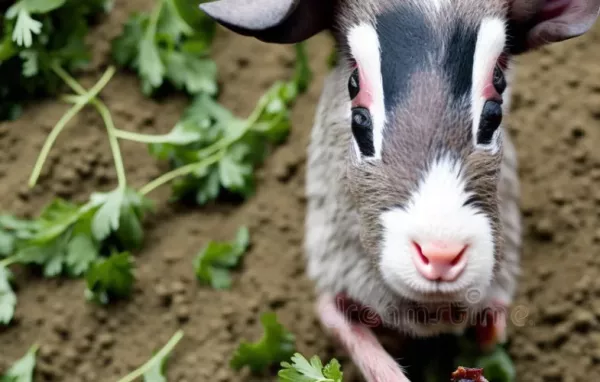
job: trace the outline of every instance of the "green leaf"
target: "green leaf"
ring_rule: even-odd
[[[119,188],[106,193],[93,193],[90,198],[92,205],[100,207],[94,216],[92,223],[92,231],[95,239],[101,241],[108,237],[112,231],[116,231],[119,227],[120,215],[125,195],[125,191]]]
[[[34,33],[36,35],[40,34],[42,27],[42,23],[32,18],[30,13],[22,1],[14,4],[7,12],[6,17],[10,19],[16,16],[16,23],[13,32],[12,37],[16,44],[28,48],[32,46]]]
[[[173,131],[180,129],[196,132],[198,136],[195,141],[183,144],[160,143],[150,145],[150,153],[161,160],[168,160],[174,169],[188,165],[194,170],[184,177],[177,179],[173,184],[173,199],[192,197],[200,206],[216,199],[223,189],[248,199],[255,191],[254,171],[264,160],[272,145],[279,144],[287,138],[290,128],[290,116],[289,107],[301,91],[305,90],[312,77],[303,44],[297,46],[298,62],[294,78],[287,82],[277,82],[258,101],[256,108],[246,120],[238,118],[210,97],[210,89],[205,88],[203,93],[196,96]],[[193,90],[186,81],[199,81],[204,77],[193,70],[187,75],[184,62],[188,64],[194,62],[191,57],[187,60],[180,54],[171,52],[169,60],[176,70],[169,70],[171,81]],[[219,285],[227,285],[228,277],[222,277],[222,271],[216,276],[211,276],[212,271],[207,268],[201,272],[201,279],[219,278]],[[211,74],[208,78],[212,81]]]
[[[144,382],[168,382],[165,374],[166,368],[166,364],[168,357],[167,355],[163,358],[159,359],[153,363],[151,368],[147,372],[143,374],[143,378]]]
[[[222,289],[229,288],[231,284],[231,280],[229,274],[229,270],[236,267],[249,246],[250,237],[247,227],[240,227],[234,240],[230,242],[222,242],[210,241],[197,256],[194,261],[194,266],[196,275],[199,281],[206,284],[210,284],[214,289]]]
[[[165,66],[161,60],[158,49],[152,40],[144,38],[140,41],[138,65],[141,77],[153,88],[157,88],[161,86],[163,82],[163,78],[166,72]]]
[[[94,217],[92,223],[92,230],[94,238],[98,241],[105,240],[110,234],[114,232],[126,249],[136,249],[141,245],[143,238],[143,232],[141,222],[145,212],[151,210],[152,206],[148,199],[144,198],[135,191],[131,189],[122,189],[118,188],[106,193],[96,193],[92,194],[90,204],[99,208]]]
[[[217,66],[213,60],[199,58],[194,55],[183,52],[172,51],[167,56],[166,62],[167,68],[167,75],[171,81],[178,89],[185,90],[190,94],[206,93],[213,96],[217,91],[217,84],[216,80],[217,72]]]
[[[136,61],[139,54],[140,41],[144,38],[144,31],[148,22],[148,16],[146,15],[136,13],[131,16],[129,20],[125,23],[122,34],[112,41],[112,53],[113,57],[117,63],[122,66],[135,66],[139,65]]]
[[[67,0],[23,0],[25,6],[29,12],[34,13],[47,13],[58,8],[63,6]]]
[[[303,42],[295,45],[296,53],[296,68],[294,77],[293,81],[298,89],[299,92],[302,93],[306,91],[309,85],[312,80],[313,76],[309,63],[308,55],[306,51],[305,43]]]
[[[275,313],[269,312],[263,314],[260,320],[264,330],[263,336],[257,342],[251,343],[244,341],[239,345],[230,362],[230,365],[233,369],[238,370],[246,366],[248,366],[252,372],[257,373],[263,371],[270,366],[274,364],[278,364],[290,358],[295,353],[295,337],[281,325],[278,321]]]
[[[516,371],[513,363],[509,356],[501,346],[498,346],[493,353],[479,357],[477,364],[477,368],[483,368],[486,379],[490,382],[514,382],[516,379]]]
[[[199,34],[206,36],[212,40],[215,33],[216,23],[203,12],[198,5],[205,2],[209,1],[211,0],[201,0],[197,1],[183,0],[173,0],[173,3],[178,13],[183,20]]]
[[[86,275],[87,288],[86,293],[89,299],[93,300],[102,304],[107,304],[113,299],[127,298],[130,295],[133,287],[134,280],[134,276],[132,272],[133,262],[129,252],[123,252],[121,253],[113,253],[109,258],[97,260],[91,267]]]
[[[193,29],[181,18],[175,6],[171,0],[161,0],[163,3],[157,25],[157,34],[170,38],[171,42],[176,42],[180,40],[183,35],[190,35],[193,33]]]
[[[36,354],[38,347],[37,345],[33,345],[27,352],[23,357],[15,362],[2,377],[1,382],[32,382],[35,368],[36,360]]]
[[[15,307],[17,302],[17,298],[11,287],[10,282],[12,277],[11,273],[9,269],[5,267],[0,265],[0,324],[8,324],[12,319],[14,315]]]
[[[305,357],[298,353],[296,353],[291,357],[292,364],[283,361],[280,365],[284,368],[278,372],[279,381],[300,382],[342,382],[343,375],[340,364],[336,359],[332,359],[324,368],[318,356],[313,356],[309,362]]]
[[[20,52],[19,56],[23,59],[23,70],[22,72],[25,77],[32,77],[39,73],[38,53],[32,50],[26,50],[21,52]]]
[[[219,163],[219,173],[221,184],[226,188],[234,191],[243,190],[245,189],[249,178],[253,173],[252,168],[249,164],[244,164],[237,160],[234,156],[226,154]]]
[[[36,222],[18,219],[10,215],[0,215],[0,258],[6,256],[12,255],[17,250],[17,246],[25,240],[31,238],[34,234],[37,227]]]
[[[81,207],[77,205],[61,199],[55,199],[43,210],[38,219],[39,229],[31,241],[37,244],[46,244],[63,234],[84,215],[89,212],[89,206],[85,206]]]
[[[182,4],[176,4],[171,0],[159,0],[151,14],[134,14],[127,22],[121,34],[113,42],[113,56],[119,65],[124,66],[137,70],[142,82],[142,88],[145,94],[149,95],[164,85],[166,81],[179,90],[183,90],[192,95],[204,93],[214,95],[217,91],[217,68],[215,63],[206,56],[213,38],[214,21],[210,20],[211,27],[207,25],[208,18],[201,22],[208,34],[195,31],[186,21],[192,15],[188,14],[184,16],[179,10]]]
[[[91,265],[99,256],[98,250],[95,245],[91,237],[83,234],[78,234],[70,240],[67,246],[65,261],[71,275],[76,276],[81,276],[88,270]]]

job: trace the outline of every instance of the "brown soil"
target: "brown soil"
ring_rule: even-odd
[[[357,373],[340,351],[324,336],[312,311],[312,286],[305,278],[301,248],[304,214],[303,184],[306,145],[331,46],[327,36],[318,36],[308,43],[315,79],[308,93],[300,98],[293,112],[293,129],[288,143],[277,150],[259,172],[258,194],[240,206],[217,206],[189,209],[167,203],[168,186],[150,196],[159,201],[158,211],[148,224],[145,248],[136,255],[136,289],[132,300],[102,308],[84,301],[82,280],[47,280],[24,270],[17,270],[18,302],[15,324],[0,330],[0,371],[20,357],[34,341],[41,345],[36,381],[115,381],[147,360],[180,327],[187,333],[170,359],[169,381],[268,381],[275,377],[252,377],[246,372],[236,373],[226,365],[240,339],[256,339],[260,334],[259,313],[275,309],[282,323],[297,335],[299,350],[308,356],[314,354],[341,359],[349,382]],[[511,351],[517,363],[518,381],[600,381],[600,256],[599,207],[600,151],[594,149],[600,142],[600,49],[600,24],[589,35],[521,58],[510,125],[520,153],[525,229],[522,281],[516,303],[527,316],[514,318],[525,326],[510,326]],[[29,107],[19,121],[0,125],[0,209],[29,217],[56,195],[83,202],[92,190],[110,190],[116,180],[103,126],[94,109],[83,111],[60,138],[38,186],[30,191],[25,184],[47,132],[68,107],[62,103],[50,100]],[[233,35],[220,29],[214,56],[219,65],[222,84],[221,101],[239,115],[248,115],[258,98],[271,83],[291,75],[294,52],[290,47],[280,47]],[[120,128],[156,134],[169,131],[185,106],[185,99],[172,97],[165,101],[151,101],[142,95],[135,75],[119,72],[102,94]],[[242,270],[235,273],[233,289],[218,292],[196,284],[191,261],[208,239],[229,239],[241,223],[250,226],[253,244]],[[109,61],[109,43],[131,11],[150,8],[152,1],[136,0],[119,3],[109,18],[89,36],[94,45],[94,66],[79,79],[86,87],[94,83]],[[163,171],[148,154],[145,146],[126,142],[122,146],[130,185],[140,187]]]

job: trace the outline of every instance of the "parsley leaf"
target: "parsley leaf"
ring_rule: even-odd
[[[33,374],[35,369],[36,359],[36,354],[38,347],[37,345],[33,345],[27,352],[23,357],[15,362],[6,372],[0,379],[1,382],[33,382]]]
[[[250,241],[249,233],[247,227],[241,227],[238,231],[235,238],[232,242],[218,242],[212,241],[199,253],[194,262],[194,267],[197,278],[202,282],[210,285],[216,289],[223,289],[231,287],[231,279],[228,270],[237,266],[240,259],[247,249]]]
[[[94,211],[87,205],[81,207],[61,199],[56,199],[43,210],[36,222],[37,230],[33,235],[22,243],[15,257],[21,264],[36,264],[43,267],[43,272],[46,277],[54,277],[64,273],[74,276],[80,276],[86,271],[91,263],[98,255],[97,244],[89,239],[91,230],[91,221]]]
[[[483,368],[485,372],[485,377],[491,382],[512,382],[516,380],[516,371],[513,363],[510,357],[504,348],[498,345],[495,350],[489,354],[479,357],[477,364],[477,368]]]
[[[16,296],[12,289],[10,284],[12,275],[9,269],[4,266],[0,265],[0,324],[8,324],[12,319],[14,315],[15,308],[17,301]]]
[[[36,228],[36,223],[34,222],[19,219],[9,215],[0,215],[0,257],[8,256],[14,253],[18,244],[18,242],[32,237]]]
[[[143,239],[143,234],[141,220],[145,213],[153,209],[153,205],[150,200],[144,197],[134,190],[129,188],[123,189],[118,188],[114,190],[106,193],[94,193],[90,198],[90,203],[94,206],[99,208],[92,221],[92,230],[94,238],[98,241],[105,240],[113,232],[123,244],[124,249],[136,249],[141,246]]]
[[[141,80],[143,94],[153,95],[167,82],[176,89],[185,91],[193,96],[202,93],[213,95],[217,93],[217,68],[215,63],[208,58],[209,48],[214,36],[214,22],[199,18],[197,13],[183,15],[191,5],[183,5],[180,1],[176,4],[174,0],[159,0],[151,14],[139,13],[132,14],[119,37],[113,40],[112,47],[113,58],[121,66],[136,70]]]
[[[238,347],[233,357],[230,362],[230,366],[237,371],[247,365],[252,372],[259,372],[274,364],[280,363],[290,358],[295,353],[295,338],[292,333],[288,332],[277,320],[275,313],[267,312],[262,315],[260,320],[264,329],[264,333],[261,339],[254,343],[242,342]]]
[[[198,205],[202,205],[215,200],[223,190],[247,198],[255,192],[254,174],[256,167],[262,163],[271,147],[284,141],[287,137],[290,127],[290,116],[289,107],[299,94],[306,90],[312,76],[302,44],[296,44],[298,60],[294,78],[287,82],[277,82],[259,100],[254,112],[246,119],[239,119],[205,93],[198,95],[184,113],[183,117],[173,130],[181,129],[198,134],[197,140],[189,144],[165,143],[155,143],[150,145],[150,153],[159,159],[168,160],[173,168],[193,166],[194,170],[173,182],[173,199],[194,199]]]
[[[335,359],[333,359],[324,367],[318,356],[313,356],[309,361],[299,353],[295,353],[291,358],[292,364],[283,361],[280,365],[284,368],[278,372],[279,381],[298,382],[342,382],[343,376],[339,362]]]
[[[98,259],[91,267],[86,274],[87,289],[86,292],[88,299],[98,302],[105,305],[113,299],[125,298],[130,295],[133,287],[134,277],[132,272],[133,264],[133,260],[129,252],[122,252],[120,253],[113,253],[110,257]]]
[[[42,96],[53,95],[61,88],[62,83],[52,70],[52,65],[58,65],[68,71],[74,71],[82,68],[89,62],[90,56],[85,40],[93,16],[108,11],[108,4],[113,0],[18,0],[9,7],[4,16],[0,33],[0,65],[3,75],[3,81],[0,81],[0,120],[17,118],[20,114],[20,104]]]

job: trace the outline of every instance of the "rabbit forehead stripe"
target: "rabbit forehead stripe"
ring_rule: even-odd
[[[356,62],[360,73],[360,90],[356,100],[365,103],[356,106],[367,107],[370,111],[373,123],[373,140],[375,153],[372,159],[377,160],[381,158],[381,150],[383,135],[383,130],[386,120],[384,105],[384,97],[380,66],[380,49],[378,37],[376,32],[372,25],[368,23],[362,22],[350,29],[348,33],[348,43],[352,56]],[[361,158],[360,151],[355,141],[354,147],[360,161]]]
[[[382,275],[389,285],[399,294],[414,300],[425,301],[434,293],[455,294],[454,299],[459,302],[466,297],[457,294],[473,286],[485,289],[491,281],[495,262],[494,228],[489,218],[480,211],[467,203],[474,191],[467,189],[467,179],[465,175],[463,162],[447,154],[433,161],[407,203],[402,207],[391,208],[380,215],[382,230],[382,245],[379,266]],[[469,246],[464,255],[468,259],[464,274],[454,282],[438,283],[426,279],[417,272],[412,259],[416,253],[412,241],[420,243],[440,242],[464,243]]]

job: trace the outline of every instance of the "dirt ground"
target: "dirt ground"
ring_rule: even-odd
[[[0,330],[0,371],[5,368],[36,342],[40,344],[36,381],[115,381],[144,362],[180,327],[186,331],[169,364],[168,381],[271,381],[275,377],[252,377],[246,372],[235,373],[226,364],[241,338],[255,340],[260,334],[259,313],[275,309],[282,323],[297,335],[298,349],[307,355],[319,354],[323,359],[334,356],[341,360],[349,382],[357,373],[333,344],[324,336],[312,311],[312,285],[305,279],[301,245],[303,235],[305,150],[331,44],[327,36],[317,36],[308,43],[315,77],[309,92],[300,98],[293,111],[293,129],[288,143],[277,150],[259,172],[258,194],[240,206],[221,205],[192,209],[167,203],[168,186],[149,196],[159,201],[157,213],[149,220],[145,248],[136,255],[136,290],[132,300],[102,308],[85,302],[82,280],[46,280],[25,270],[17,270],[18,300],[15,324]],[[600,381],[600,150],[595,149],[600,143],[600,48],[600,23],[588,36],[521,57],[509,126],[519,152],[525,234],[522,278],[516,303],[521,315],[510,328],[510,350],[516,362],[519,381]],[[51,100],[30,106],[18,122],[0,124],[0,209],[24,216],[34,215],[55,195],[82,201],[94,190],[110,190],[117,182],[102,122],[93,109],[82,112],[60,138],[38,186],[30,191],[25,184],[46,135],[68,106]],[[220,29],[214,55],[219,67],[222,90],[221,101],[239,115],[248,115],[258,98],[271,83],[291,75],[294,56],[293,48],[267,45],[251,39],[235,36]],[[155,101],[144,98],[135,75],[120,72],[101,94],[122,129],[150,133],[169,132],[185,106],[184,98]],[[191,261],[207,240],[231,238],[240,224],[248,224],[253,242],[241,271],[235,272],[233,289],[218,292],[196,284]],[[150,8],[151,0],[118,1],[110,17],[89,36],[94,46],[94,66],[80,79],[87,87],[94,83],[109,62],[109,44],[131,11]],[[122,146],[129,183],[137,188],[163,172],[142,145],[124,142]]]

